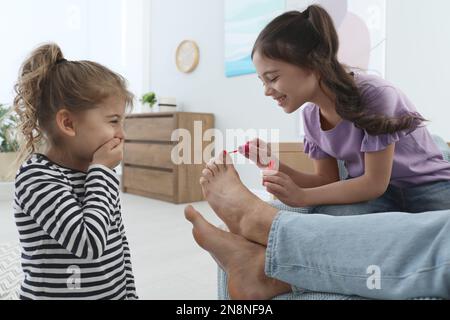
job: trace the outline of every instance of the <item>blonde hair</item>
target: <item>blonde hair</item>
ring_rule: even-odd
[[[62,109],[66,109],[74,113],[78,113],[95,108],[106,99],[112,96],[118,96],[124,99],[127,106],[132,107],[134,96],[127,88],[127,82],[122,76],[97,63],[89,61],[67,61],[58,45],[50,42],[41,46],[34,50],[21,66],[18,80],[15,86],[16,96],[14,100],[14,108],[20,118],[20,130],[23,136],[24,142],[19,158],[23,159],[36,151],[41,143],[47,138],[56,143],[56,137],[54,130],[54,121],[56,113]]]

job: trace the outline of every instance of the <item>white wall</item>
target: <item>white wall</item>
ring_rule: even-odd
[[[280,129],[280,141],[299,141],[299,115],[286,115],[269,99],[263,95],[263,89],[256,75],[252,75],[235,78],[226,78],[224,74],[224,0],[151,0],[151,89],[164,96],[175,96],[183,105],[184,111],[214,113],[216,117],[216,127],[221,130],[237,128],[246,128]],[[387,79],[393,82],[406,92],[424,115],[431,120],[430,131],[441,135],[450,142],[450,132],[447,123],[450,119],[450,91],[447,87],[450,82],[450,42],[446,40],[450,34],[450,23],[446,16],[450,8],[450,3],[446,0],[431,0],[426,3],[420,0],[388,0],[387,15]],[[201,59],[199,67],[193,74],[183,75],[176,70],[174,56],[177,45],[184,39],[192,39],[198,42],[201,52]],[[258,171],[251,165],[237,167],[243,179],[250,188],[261,188]]]
[[[233,128],[282,128],[281,138],[285,140],[297,140],[297,134],[294,117],[284,115],[272,101],[263,95],[263,87],[256,75],[252,75],[234,78],[226,78],[224,71],[224,9],[223,0],[192,0],[188,1],[172,0],[152,0],[151,37],[152,41],[151,58],[151,80],[152,88],[161,96],[175,96],[182,104],[184,111],[199,112],[208,112],[217,114],[216,124],[218,129]],[[178,45],[183,39],[193,39],[199,44],[201,55],[201,60],[198,68],[193,74],[186,75],[177,71],[175,63],[175,52]]]
[[[225,129],[279,129],[281,141],[298,141],[298,115],[287,115],[270,99],[264,96],[262,84],[256,75],[252,75],[234,78],[226,78],[224,70],[224,0],[192,0],[188,1],[174,0],[152,0],[151,33],[152,44],[151,55],[151,80],[152,88],[161,96],[173,96],[182,103],[183,111],[215,113],[216,117],[216,127],[225,133]],[[200,65],[194,73],[186,75],[177,71],[175,63],[175,52],[178,45],[183,39],[193,39],[198,43],[201,52]],[[252,165],[242,165],[237,167],[244,181],[250,188],[261,188],[259,177],[259,170]]]
[[[0,97],[0,102],[10,104],[14,98],[13,86],[17,78],[19,67],[25,58],[35,47],[44,42],[55,42],[60,45],[68,60],[93,60],[101,63],[124,75],[129,80],[131,89],[136,94],[141,94],[148,80],[145,63],[147,56],[146,44],[149,40],[143,37],[149,34],[144,27],[146,22],[149,18],[144,9],[149,0],[63,0],[15,0],[15,1],[0,1],[0,38],[2,42],[2,50],[0,54],[0,72],[1,76]]]
[[[450,40],[450,21],[448,17],[450,10],[450,2],[446,0],[387,0],[387,79],[394,83],[406,93],[416,105],[420,112],[430,121],[429,128],[431,132],[441,135],[446,141],[450,141]]]

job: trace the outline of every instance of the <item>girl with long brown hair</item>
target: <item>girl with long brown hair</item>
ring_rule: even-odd
[[[405,94],[390,83],[376,76],[351,71],[338,61],[339,40],[330,15],[320,6],[313,5],[303,12],[288,12],[275,19],[262,31],[255,44],[252,56],[258,73],[265,87],[265,94],[275,99],[283,110],[290,114],[301,108],[305,132],[305,151],[313,160],[316,172],[313,176],[294,171],[281,163],[279,173],[266,175],[264,180],[268,191],[292,207],[316,207],[312,212],[344,215],[392,211],[404,211],[417,212],[450,208],[448,201],[427,201],[427,192],[419,199],[416,195],[409,197],[411,188],[434,184],[433,192],[448,193],[450,182],[450,164],[444,160],[442,155],[424,124],[425,120]],[[337,160],[343,161],[349,177],[344,181],[340,181]]]

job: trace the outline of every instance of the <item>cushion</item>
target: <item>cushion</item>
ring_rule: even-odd
[[[21,252],[20,245],[16,244],[0,244],[0,300],[19,300],[19,290],[23,277],[20,259]]]

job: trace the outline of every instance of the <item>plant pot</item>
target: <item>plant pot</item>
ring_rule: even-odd
[[[17,172],[19,168],[20,164],[16,164],[16,159],[19,153],[15,152],[10,152],[12,153],[0,153],[0,182],[9,182],[14,181]]]
[[[178,110],[176,99],[177,98],[169,97],[161,97],[160,96],[158,105],[160,113],[161,112],[177,112]]]
[[[159,108],[159,112],[166,113],[174,113],[178,111],[177,107],[164,106],[160,106]]]
[[[155,106],[151,107],[148,105],[143,105],[141,111],[143,113],[151,113],[156,112],[155,108],[157,107]]]

